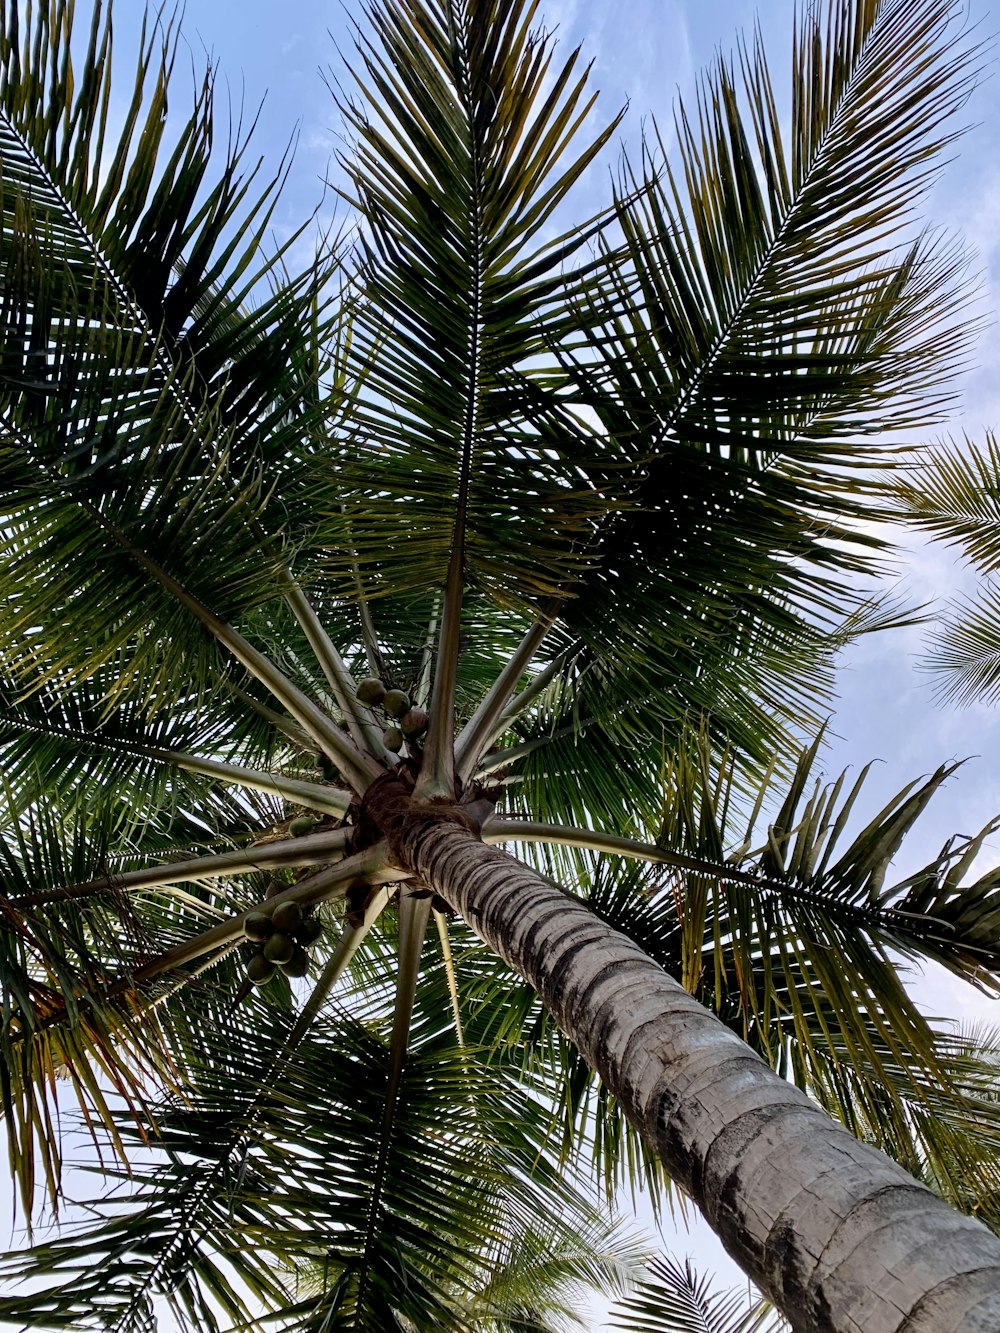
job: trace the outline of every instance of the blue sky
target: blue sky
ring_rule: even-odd
[[[328,0],[189,0],[184,25],[196,66],[210,51],[235,103],[253,112],[262,96],[258,149],[275,163],[294,134],[299,141],[288,190],[274,221],[279,234],[294,228],[321,199],[339,143],[337,114],[322,75],[342,69],[337,44],[347,53],[351,38],[343,7]],[[1000,809],[1000,714],[981,706],[958,712],[936,707],[927,675],[918,668],[921,633],[915,630],[861,644],[844,662],[829,770],[879,759],[869,795],[870,808],[914,777],[948,759],[974,756],[939,799],[934,817],[914,837],[907,855],[929,858],[952,833],[973,833]],[[645,116],[655,114],[666,127],[675,93],[691,94],[695,73],[718,49],[729,50],[737,30],[751,26],[757,6],[747,0],[632,0],[626,7],[601,0],[548,0],[541,11],[548,26],[557,26],[567,44],[582,43],[592,59],[606,117],[630,100],[621,138],[634,148]],[[995,136],[1000,123],[1000,87],[995,77],[981,88],[966,117],[974,126],[960,147],[961,157],[930,195],[927,214],[934,224],[962,232],[978,252],[983,310],[996,311],[1000,264],[1000,157]],[[983,334],[949,431],[977,437],[1000,421],[1000,365],[995,328]],[[900,588],[919,601],[943,595],[962,578],[946,551],[914,542],[900,563]],[[932,1011],[960,1018],[997,1017],[992,1003],[935,975],[921,985]],[[760,18],[778,82],[788,65],[792,0],[768,0]],[[117,39],[124,52],[130,51],[140,6],[132,0],[118,5]],[[592,172],[585,188],[600,202],[613,155]],[[715,1253],[699,1234],[677,1242],[678,1250],[702,1256]],[[989,6],[975,2],[967,13],[990,31]],[[81,21],[88,11],[87,0],[77,0]],[[1000,837],[989,854],[1000,863]]]

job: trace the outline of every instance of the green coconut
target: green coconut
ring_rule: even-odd
[[[374,707],[382,704],[386,696],[386,687],[379,678],[366,678],[359,683],[356,690],[356,696],[363,704]]]
[[[244,923],[244,933],[249,940],[262,941],[266,940],[272,932],[272,922],[269,914],[262,911],[253,911],[246,916]]]
[[[301,927],[303,919],[303,912],[301,906],[295,901],[285,901],[275,907],[272,918],[274,928],[288,934],[292,934]]]
[[[293,956],[296,946],[291,936],[283,932],[276,931],[265,943],[262,955],[273,963],[285,963]]]
[[[295,950],[290,959],[280,964],[281,971],[289,978],[299,978],[305,976],[308,971],[310,961],[308,953],[302,946],[296,946]]]
[[[383,709],[388,716],[395,718],[400,718],[410,709],[411,703],[409,696],[402,690],[393,689],[387,692],[383,700]]]
[[[271,980],[276,973],[276,965],[261,953],[252,958],[246,965],[246,975],[255,985],[262,986]]]
[[[290,822],[288,826],[288,832],[291,837],[299,837],[304,836],[312,832],[316,825],[317,821],[310,815],[303,815],[297,817]]]
[[[300,927],[293,932],[295,938],[300,944],[305,945],[313,943],[322,935],[324,928],[321,918],[315,914],[304,918]]]
[[[404,737],[402,732],[397,726],[391,726],[384,729],[382,738],[383,743],[387,749],[395,753],[399,753],[402,748],[404,741]]]

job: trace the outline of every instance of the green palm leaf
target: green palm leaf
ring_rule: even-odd
[[[186,615],[135,565],[136,553],[156,551],[196,596],[235,615],[274,598],[287,556],[260,546],[260,539],[300,537],[306,517],[299,504],[313,477],[313,452],[291,449],[329,417],[331,358],[317,350],[333,327],[318,298],[332,266],[325,262],[294,278],[283,274],[284,251],[260,260],[259,247],[284,172],[257,188],[239,142],[211,181],[212,81],[206,77],[174,151],[163,150],[163,110],[178,37],[172,29],[144,38],[123,133],[98,186],[97,159],[108,154],[106,119],[111,83],[109,14],[95,13],[86,78],[74,79],[68,6],[60,3],[37,14],[32,33],[21,34],[17,6],[4,10],[0,27],[0,128],[4,157],[2,432],[0,466],[6,484],[4,574],[15,599],[3,628],[12,665],[62,675],[113,662],[121,691],[167,692],[171,680],[207,681],[219,668],[215,646],[185,630]],[[24,626],[51,623],[55,606],[60,630],[51,638],[19,643]],[[110,625],[91,610],[111,599],[119,612]],[[273,278],[273,295],[251,306],[247,296]],[[281,506],[267,503],[280,478]]]
[[[335,1009],[323,1018],[283,1064],[275,1062],[288,1022],[261,998],[246,1002],[187,1052],[190,1083],[183,1098],[158,1109],[159,1161],[133,1163],[129,1202],[96,1203],[99,1221],[35,1249],[30,1260],[8,1255],[7,1274],[48,1278],[45,1292],[4,1301],[2,1315],[58,1327],[127,1327],[144,1311],[147,1288],[167,1296],[186,1327],[203,1328],[213,1304],[237,1319],[251,1317],[248,1299],[291,1316],[295,1327],[387,1328],[406,1316],[420,1327],[460,1328],[470,1308],[495,1317],[515,1308],[525,1289],[528,1263],[536,1301],[546,1311],[568,1283],[620,1281],[637,1252],[544,1157],[545,1110],[524,1100],[516,1081],[490,1068],[485,1052],[455,1051],[434,1010],[416,1021],[400,1090],[389,1172],[377,1184],[378,1130],[390,1060],[391,1004],[370,1002],[364,1024]],[[96,1245],[106,1256],[95,1269],[82,1260]],[[372,1237],[368,1213],[377,1205],[381,1225]],[[422,1169],[430,1152],[436,1169]],[[370,1074],[358,1080],[359,1060]],[[247,1064],[261,1073],[247,1080]]]
[[[955,1078],[957,1060],[948,1031],[926,1019],[902,983],[899,957],[931,957],[983,988],[998,986],[996,871],[962,883],[995,822],[973,838],[952,839],[928,866],[894,883],[888,872],[904,837],[955,767],[944,767],[928,779],[907,785],[866,827],[851,833],[851,819],[867,770],[850,786],[843,777],[825,786],[813,776],[820,741],[803,753],[790,781],[770,775],[749,799],[736,755],[717,757],[703,734],[665,770],[660,846],[633,842],[639,863],[620,860],[621,839],[549,827],[548,838],[563,848],[523,843],[518,850],[548,875],[576,885],[597,913],[642,946],[776,1067],[818,1095],[830,1112],[916,1172],[946,1151],[934,1129],[947,1121],[941,1106],[963,1104],[986,1125],[993,1114],[983,1103],[976,1113]],[[510,1037],[526,1041],[552,1085],[552,1103],[561,1108],[567,1153],[584,1124],[596,1125],[596,1157],[609,1188],[636,1170],[657,1173],[617,1118],[617,1110],[569,1045],[553,1031],[529,994],[510,1021]],[[487,832],[490,841],[502,840],[504,823],[498,819]],[[512,819],[508,837],[516,843],[521,825]],[[544,824],[530,824],[534,836],[545,839]],[[770,811],[765,833],[760,830],[761,811]]]
[[[978,445],[966,437],[961,444],[951,441],[922,455],[917,467],[893,480],[891,493],[903,516],[918,527],[949,544],[960,546],[964,555],[984,574],[994,573],[1000,565],[1000,542],[998,538],[998,492],[1000,488],[1000,441],[988,432],[983,442]]]
[[[779,1333],[788,1327],[781,1317],[767,1307],[748,1310],[746,1299],[739,1293],[720,1293],[708,1279],[698,1275],[689,1259],[682,1263],[671,1258],[659,1258],[650,1263],[648,1276],[639,1284],[636,1292],[612,1311],[614,1323],[609,1326],[635,1333]]]
[[[564,613],[570,629],[598,663],[583,713],[643,702],[647,711],[673,723],[690,707],[725,719],[729,736],[747,750],[769,729],[761,698],[801,723],[810,701],[801,695],[803,655],[852,603],[840,571],[871,567],[872,545],[852,520],[875,511],[875,475],[850,466],[866,436],[890,426],[922,425],[946,404],[945,386],[967,343],[960,256],[927,237],[905,244],[893,234],[928,178],[933,155],[953,137],[945,119],[969,88],[959,48],[944,35],[950,3],[900,3],[832,8],[829,24],[816,12],[802,23],[793,60],[793,126],[786,142],[777,119],[776,98],[760,44],[741,52],[735,70],[722,59],[701,85],[695,110],[677,109],[678,166],[653,166],[653,149],[627,178],[630,194],[619,210],[629,256],[618,263],[622,308],[594,334],[592,354],[574,369],[583,401],[600,417],[619,457],[630,459],[626,509],[601,523],[599,560]],[[899,101],[922,108],[902,132],[894,113]]]
[[[900,1067],[888,1048],[880,1053],[884,1091],[880,1097],[869,1088],[858,1095],[859,1080],[848,1052],[832,1043],[829,1053],[818,1050],[807,1069],[802,1061],[796,1075],[826,1109],[844,1121],[856,1136],[881,1146],[956,1208],[977,1217],[996,1232],[1000,1226],[997,1187],[997,1088],[996,1033],[963,1034],[944,1029],[937,1036],[938,1054],[950,1077],[947,1085],[919,1076],[912,1068]]]
[[[980,701],[986,704],[993,704],[1000,693],[1000,589],[991,579],[981,587],[975,597],[957,599],[942,618],[930,643],[925,666],[937,676],[937,693],[942,702],[966,705]]]
[[[258,168],[245,163],[249,138],[238,136],[214,181],[212,177],[214,79],[210,71],[193,90],[192,113],[170,149],[166,133],[167,90],[174,72],[179,35],[175,21],[144,21],[133,79],[117,144],[109,139],[109,110],[113,90],[111,10],[94,10],[85,58],[78,71],[71,42],[72,6],[59,0],[23,24],[17,5],[3,5],[0,98],[8,208],[28,201],[36,214],[39,237],[76,277],[75,288],[97,300],[116,324],[146,336],[153,360],[165,377],[182,371],[192,410],[223,395],[225,420],[238,421],[266,439],[268,398],[285,397],[301,369],[301,327],[293,324],[307,315],[314,291],[299,289],[297,304],[288,305],[301,282],[279,285],[272,298],[252,310],[241,306],[244,298],[280,269],[282,253],[264,259],[260,249],[285,172],[257,185]]]
[[[955,598],[941,619],[931,639],[925,666],[936,675],[940,700],[964,705],[978,700],[994,703],[1000,690],[1000,591],[993,576],[1000,565],[1000,546],[997,539],[997,499],[1000,488],[1000,444],[989,433],[981,444],[948,442],[919,458],[915,468],[891,482],[890,493],[903,518],[941,541],[960,548],[964,557],[985,577],[974,597]]]
[[[570,160],[566,152],[593,102],[575,52],[562,66],[553,63],[552,41],[533,28],[537,5],[513,0],[473,5],[452,0],[404,6],[389,1],[374,14],[373,37],[358,35],[357,94],[340,102],[356,144],[345,164],[364,223],[356,262],[363,298],[357,309],[351,362],[362,389],[345,442],[343,540],[358,553],[364,585],[375,594],[443,583],[456,522],[466,527],[463,549],[470,582],[504,605],[556,591],[581,535],[607,504],[594,488],[573,480],[586,456],[599,453],[600,445],[549,389],[556,366],[546,351],[546,330],[561,338],[566,326],[565,263],[587,238],[542,242],[551,216],[612,133],[613,123]],[[394,521],[404,504],[408,523],[388,550],[383,525]]]

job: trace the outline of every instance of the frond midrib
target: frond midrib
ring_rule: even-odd
[[[723,322],[705,356],[700,360],[689,381],[681,390],[675,403],[665,414],[654,450],[662,443],[695,401],[704,381],[717,364],[731,335],[736,330],[760,289],[764,277],[804,204],[813,180],[825,167],[824,157],[829,153],[831,141],[836,138],[839,122],[853,94],[867,48],[875,38],[876,28],[886,12],[880,8],[857,56],[849,78],[811,158],[808,168],[801,176],[795,193],[778,225],[772,238],[760,257],[732,312]]]

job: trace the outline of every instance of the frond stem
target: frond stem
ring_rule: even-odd
[[[456,1029],[458,1046],[464,1049],[465,1043],[454,958],[448,931],[448,921],[446,913],[434,910],[434,918],[447,977],[449,992]]]
[[[357,605],[361,624],[362,640],[369,669],[373,675],[381,679],[386,676],[386,665],[378,645],[377,637],[361,578],[357,551],[350,545],[347,550],[350,558]],[[341,512],[346,514],[346,507],[342,505]]]
[[[457,59],[454,74],[456,90],[468,117],[469,137],[470,206],[468,239],[471,265],[468,320],[468,374],[461,432],[455,517],[443,608],[442,626],[430,710],[430,725],[425,745],[421,772],[414,791],[416,800],[453,799],[456,793],[454,726],[461,616],[464,587],[466,535],[473,460],[479,423],[482,364],[482,313],[484,270],[481,163],[482,145],[477,141],[474,109],[470,106],[467,36],[457,25],[452,0],[448,0],[446,12],[451,48]]]
[[[441,594],[436,594],[428,625],[427,635],[421,653],[421,665],[418,683],[416,691],[416,701],[419,707],[427,708],[429,703],[433,647],[440,611]]]
[[[641,841],[574,827],[498,816],[493,816],[483,827],[482,842],[494,845],[512,841],[530,843],[550,843],[625,856],[702,874],[712,875],[720,879],[787,894],[796,894],[798,890],[794,884],[775,880],[739,869],[724,862],[713,861],[674,852]]]
[[[256,713],[300,748],[307,749],[311,748],[311,738],[290,718],[279,713],[253,697],[249,692],[227,679],[225,683],[227,689]]]
[[[889,906],[859,906],[824,892],[822,882],[817,878],[811,886],[739,869],[730,863],[695,857],[667,850],[648,843],[595,831],[495,815],[484,824],[481,836],[484,843],[494,845],[507,842],[548,843],[624,856],[712,877],[724,882],[742,884],[754,889],[811,905],[835,918],[849,921],[852,926],[883,933],[897,941],[904,939],[911,944],[925,941],[953,943],[953,937],[931,935],[929,930],[919,931],[915,923],[939,924],[935,918],[899,911]],[[976,946],[963,943],[961,947],[975,951]],[[909,926],[905,917],[915,922]]]
[[[242,634],[211,611],[137,546],[94,511],[102,527],[168,592],[197,618],[200,623],[258,680],[271,692],[316,741],[340,769],[356,791],[363,792],[371,781],[384,771],[371,756],[361,752],[323,711],[294,685],[267,657],[249,643]]]
[[[216,778],[220,781],[267,792],[324,813],[340,817],[346,814],[354,798],[351,792],[318,783],[289,778],[279,774],[255,770],[242,766],[195,756],[180,751],[160,750],[150,746],[140,751],[154,758],[158,758],[180,769]]]
[[[525,709],[549,686],[566,664],[572,653],[573,649],[568,649],[561,653],[541,671],[536,674],[523,690],[512,697],[500,717],[496,728],[488,743],[494,742]]]
[[[357,561],[354,563],[354,579],[364,647],[369,668],[375,676],[382,677],[386,674],[386,666],[379,647],[377,636],[367,599],[362,586]]]
[[[361,1259],[357,1307],[362,1308],[373,1248],[378,1227],[381,1198],[386,1177],[396,1106],[408,1049],[409,1035],[419,971],[420,956],[431,911],[431,898],[401,894],[399,902],[399,955],[396,998],[390,1042],[390,1056],[385,1105],[377,1159],[369,1205],[369,1211],[363,1255]]]
[[[500,750],[481,759],[477,767],[477,772],[484,775],[507,766],[557,740],[569,735],[581,734],[597,720],[593,718],[588,718],[578,722],[568,723],[544,736],[537,737],[520,745]]]
[[[338,706],[344,714],[350,734],[361,751],[366,752],[385,762],[396,763],[397,756],[388,751],[382,742],[382,732],[372,721],[365,718],[356,696],[355,684],[340,653],[325,630],[305,592],[289,573],[285,589],[285,598],[297,622],[305,634],[315,657],[330,686]]]
[[[16,896],[6,899],[10,906],[19,909],[72,899],[162,887],[190,881],[234,876],[247,872],[325,864],[341,855],[353,829],[344,828],[282,841],[257,845],[250,848],[149,867],[107,876],[98,880],[65,886],[42,893]]]
[[[179,769],[214,778],[222,782],[270,793],[341,818],[347,812],[354,798],[353,793],[324,784],[286,777],[281,774],[257,770],[223,761],[196,756],[183,751],[165,749],[117,738],[113,742],[103,740],[91,733],[58,726],[43,726],[14,717],[1,725],[0,731],[7,728],[49,736],[62,736],[97,750],[113,753],[126,753],[159,760]]]
[[[464,783],[475,769],[484,751],[491,742],[501,718],[515,691],[518,683],[552,627],[557,606],[550,613],[540,616],[530,628],[455,741],[455,761],[459,780]]]
[[[455,794],[454,749],[454,720],[462,605],[464,589],[464,518],[460,532],[457,521],[443,602],[443,614],[430,710],[430,718],[421,771],[414,792],[415,799],[453,798]]]

